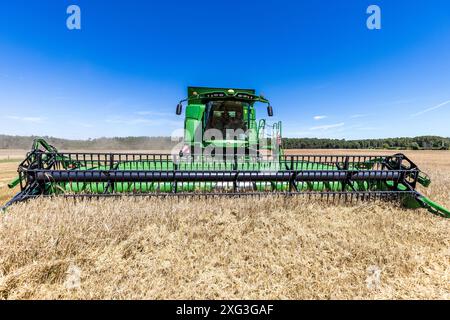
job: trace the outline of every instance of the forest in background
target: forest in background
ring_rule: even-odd
[[[135,150],[144,149],[163,150],[170,149],[180,141],[172,141],[171,137],[116,137],[108,138],[104,137],[100,138],[84,140],[74,140],[51,137],[44,136],[43,138],[52,145],[61,150]],[[36,136],[22,136],[0,135],[0,149],[30,149],[32,143]]]
[[[398,149],[421,150],[450,150],[450,138],[435,136],[420,136],[418,137],[409,137],[353,140],[337,139],[303,138],[283,138],[283,147],[286,149]],[[174,141],[169,137],[124,137],[100,138],[84,140],[73,140],[50,137],[42,137],[58,149],[65,150],[142,150],[148,149],[159,150],[168,150],[175,146],[179,141]],[[0,135],[0,149],[29,149],[35,136],[22,136]]]
[[[435,136],[419,136],[417,137],[405,137],[393,138],[371,139],[350,140],[340,139],[299,138],[283,138],[283,147],[287,149],[395,149],[418,150],[449,150],[450,146],[450,138]]]

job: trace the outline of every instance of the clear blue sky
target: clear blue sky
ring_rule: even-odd
[[[428,135],[450,136],[450,0],[383,1],[378,0],[262,1],[212,1],[70,0],[8,0],[0,3],[0,133],[24,135],[50,135],[69,138],[140,135],[170,135],[174,129],[182,127],[182,118],[173,115],[176,104],[184,96],[188,85],[251,87],[266,95],[274,104],[275,120],[283,120],[285,136],[352,138]],[[371,4],[380,5],[382,12],[382,30],[366,29],[366,8]],[[82,29],[71,31],[66,28],[66,9],[71,3],[81,7]],[[260,116],[265,117],[265,110],[261,109]]]

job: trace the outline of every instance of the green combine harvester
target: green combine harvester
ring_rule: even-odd
[[[251,89],[188,87],[188,97],[177,105],[176,114],[181,115],[185,104],[184,138],[181,145],[172,154],[74,152],[60,152],[42,139],[36,139],[31,150],[18,169],[19,176],[8,187],[13,188],[20,185],[20,192],[6,204],[4,208],[16,202],[43,196],[88,197],[139,196],[233,196],[274,194],[291,196],[296,195],[312,196],[333,201],[359,201],[381,199],[401,201],[408,208],[426,208],[438,215],[449,217],[450,212],[422,195],[416,188],[419,184],[427,188],[431,181],[412,161],[402,154],[385,156],[357,155],[285,155],[282,146],[282,130],[281,121],[269,126],[264,119],[257,121],[256,110],[262,105],[266,105],[268,116],[273,116],[273,110],[268,100]]]

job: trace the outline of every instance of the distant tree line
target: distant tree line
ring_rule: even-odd
[[[418,137],[405,137],[395,138],[373,139],[348,140],[342,139],[330,139],[308,138],[283,138],[283,147],[286,149],[399,149],[422,150],[450,150],[450,138],[435,136],[420,136]]]
[[[341,139],[298,138],[283,138],[283,147],[286,149],[401,149],[424,150],[450,150],[450,138],[435,136],[420,136],[412,138],[406,137],[396,138],[374,139],[349,140]],[[137,150],[141,149],[145,150],[169,150],[175,146],[180,140],[174,141],[169,137],[124,137],[102,138],[83,140],[73,140],[50,137],[42,137],[58,149],[63,150]],[[35,136],[22,136],[0,135],[0,149],[29,149]]]
[[[137,150],[141,149],[156,150],[169,150],[177,144],[177,141],[172,141],[171,137],[123,137],[101,138],[82,140],[73,140],[50,137],[45,136],[44,139],[59,150]],[[32,136],[20,136],[0,135],[0,149],[30,149],[33,140],[38,137]]]

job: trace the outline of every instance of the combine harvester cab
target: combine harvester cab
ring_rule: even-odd
[[[301,195],[333,201],[360,201],[380,199],[400,201],[408,208],[425,208],[438,215],[449,217],[450,212],[424,196],[417,189],[418,184],[427,187],[431,181],[412,161],[402,154],[382,156],[360,155],[285,155],[281,146],[281,121],[269,127],[264,120],[256,120],[256,110],[261,103],[266,104],[268,116],[273,116],[273,110],[268,100],[251,89],[236,89],[188,87],[188,98],[177,104],[176,113],[181,116],[185,102],[185,133],[182,146],[173,154],[74,152],[60,152],[40,138],[34,141],[33,147],[18,169],[19,177],[9,185],[12,189],[20,184],[20,192],[6,204],[4,208],[16,202],[43,196],[85,197],[138,196],[234,196],[276,194],[289,196]]]

